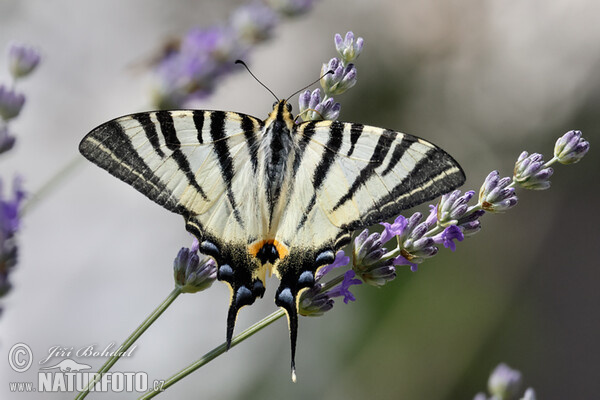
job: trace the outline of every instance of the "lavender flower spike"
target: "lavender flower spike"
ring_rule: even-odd
[[[321,316],[326,312],[332,309],[334,304],[334,301],[327,291],[323,291],[324,284],[320,283],[316,283],[315,285],[301,294],[298,306],[298,314],[305,316]]]
[[[341,94],[343,93],[355,85],[357,80],[357,70],[353,63],[345,65],[337,58],[332,58],[328,63],[322,65],[321,74],[324,75],[321,79],[321,83],[326,95],[331,96]],[[329,71],[333,71],[333,74],[325,74]]]
[[[575,130],[571,130],[558,139],[555,145],[554,152],[554,156],[561,164],[571,164],[579,162],[588,151],[590,146],[589,142],[581,137],[581,131]]]
[[[515,192],[514,188],[507,186],[511,183],[511,179],[507,177],[500,179],[498,171],[492,171],[485,180],[479,192],[479,203],[484,211],[497,212],[506,210],[516,205],[518,200],[514,192]]]
[[[212,258],[204,257],[201,263],[199,257],[195,249],[198,248],[192,244],[192,249],[184,248],[181,249],[174,261],[174,276],[176,286],[180,288],[183,293],[195,293],[209,288],[217,277],[217,267],[215,262]]]
[[[371,285],[380,287],[396,277],[396,272],[393,266],[393,259],[382,259],[382,256],[386,253],[386,249],[382,247],[381,235],[377,232],[370,235],[366,228],[361,234],[357,236],[354,242],[353,261],[353,269],[358,276],[366,283]]]
[[[4,85],[0,85],[0,117],[5,121],[7,121],[18,116],[24,104],[25,100],[24,95],[15,92],[15,91],[8,88]]]
[[[21,78],[26,76],[33,72],[39,63],[41,58],[39,52],[34,48],[18,44],[11,44],[8,51],[9,68],[12,76],[15,79]]]
[[[524,150],[519,157],[515,165],[513,178],[514,182],[523,188],[537,190],[544,190],[550,188],[550,183],[549,179],[553,173],[553,169],[549,167],[544,166],[543,158],[542,154],[534,153],[530,155]]]
[[[304,121],[332,120],[336,120],[339,115],[341,107],[339,103],[335,102],[333,98],[328,98],[321,102],[321,93],[320,89],[316,89],[311,93],[308,89],[299,96],[299,103],[300,113]]]
[[[437,221],[442,226],[446,226],[458,223],[458,220],[464,216],[468,209],[468,203],[475,193],[474,191],[467,191],[461,196],[461,190],[454,190],[454,191],[444,195],[442,197],[437,208]]]
[[[350,31],[346,33],[344,40],[340,34],[335,34],[334,39],[336,49],[345,63],[349,63],[356,59],[360,54],[362,50],[364,42],[363,38],[359,37],[355,42],[353,32]]]

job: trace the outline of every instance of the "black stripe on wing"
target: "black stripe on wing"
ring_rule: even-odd
[[[348,223],[340,228],[347,230],[361,229],[395,216],[404,210],[431,200],[451,191],[462,185],[466,179],[463,171],[459,164],[449,155],[439,148],[432,148],[414,167],[412,171],[388,193],[382,197],[374,204],[357,220]]]
[[[197,132],[197,140],[199,144],[203,144],[204,142],[203,136],[204,124],[204,111],[200,110],[193,110],[192,113],[192,117],[194,124],[194,126]]]
[[[380,136],[368,163],[360,172],[357,178],[355,179],[350,188],[340,199],[337,204],[333,207],[333,211],[336,210],[348,201],[351,200],[354,195],[369,179],[375,173],[375,169],[381,165],[389,152],[390,148],[398,133],[396,131],[384,130]]]
[[[346,155],[349,157],[353,154],[355,147],[356,144],[362,133],[364,126],[365,125],[354,123],[351,124],[350,132],[351,146]]]
[[[131,115],[131,118],[135,119],[139,123],[157,155],[161,158],[165,158],[165,155],[161,148],[158,137],[155,124],[152,121],[150,117],[150,113],[139,113]]]
[[[314,193],[306,208],[302,217],[296,229],[298,231],[303,227],[307,220],[308,216],[316,204],[316,192],[320,189],[336,159],[337,154],[341,147],[343,142],[343,136],[344,124],[337,121],[331,123],[329,130],[329,136],[320,160],[314,171],[312,179]]]
[[[160,111],[156,113],[156,117],[159,123],[161,131],[163,134],[167,148],[172,151],[171,156],[178,166],[181,172],[183,172],[188,181],[188,184],[195,188],[205,201],[209,200],[203,189],[198,183],[195,177],[194,173],[191,169],[188,159],[181,150],[181,143],[177,136],[177,133],[174,124],[172,115],[170,111]],[[152,124],[152,129],[155,133],[156,131]]]
[[[222,176],[227,188],[227,197],[231,205],[236,221],[244,228],[244,224],[242,218],[237,206],[232,186],[232,182],[234,174],[234,167],[228,143],[226,139],[227,137],[225,130],[226,113],[221,111],[215,111],[211,113],[210,132],[214,147],[221,171]]]
[[[187,210],[178,204],[178,200],[172,197],[170,192],[141,157],[139,156],[130,139],[124,131],[120,123],[116,121],[112,121],[98,127],[88,134],[80,143],[79,150],[83,156],[119,179],[129,184],[153,201],[173,212],[187,216]]]

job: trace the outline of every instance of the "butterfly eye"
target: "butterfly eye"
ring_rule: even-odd
[[[277,106],[278,102],[279,101],[275,101],[272,106],[274,108]]]
[[[286,103],[286,110],[289,112],[293,111],[292,110],[292,105],[290,103]]]

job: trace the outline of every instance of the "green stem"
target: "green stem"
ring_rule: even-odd
[[[227,351],[227,346],[225,342],[207,353],[197,361],[166,380],[161,388],[149,391],[140,397],[139,400],[143,400],[152,398],[159,394],[188,375]],[[259,321],[233,338],[230,346],[233,347],[245,340],[285,315],[285,311],[280,309]]]
[[[21,217],[27,213],[42,199],[58,187],[83,159],[83,157],[77,156],[68,162],[53,175],[35,192],[31,194],[21,209],[20,214]]]
[[[179,287],[175,287],[169,295],[124,342],[120,347],[105,363],[98,371],[90,382],[83,391],[78,394],[75,400],[80,400],[85,398],[91,389],[101,378],[104,373],[108,372],[111,367],[116,363],[123,353],[127,351],[136,341],[156,320],[172,303],[182,292]]]

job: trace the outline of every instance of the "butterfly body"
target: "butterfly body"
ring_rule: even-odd
[[[110,121],[91,131],[81,142],[80,151],[85,157],[132,186],[160,205],[184,217],[187,229],[199,239],[201,252],[212,256],[218,264],[218,279],[227,283],[232,292],[227,321],[227,343],[231,342],[236,318],[240,309],[264,295],[266,274],[275,273],[281,281],[274,302],[287,311],[292,345],[292,368],[294,361],[298,316],[297,301],[302,291],[313,286],[317,270],[333,261],[338,250],[350,240],[351,232],[397,215],[400,211],[436,197],[461,185],[465,180],[463,170],[448,154],[430,143],[416,137],[385,129],[335,121],[295,123],[288,102],[281,100],[274,104],[273,110],[264,121],[247,115],[232,112],[191,110],[163,111],[134,114]]]

